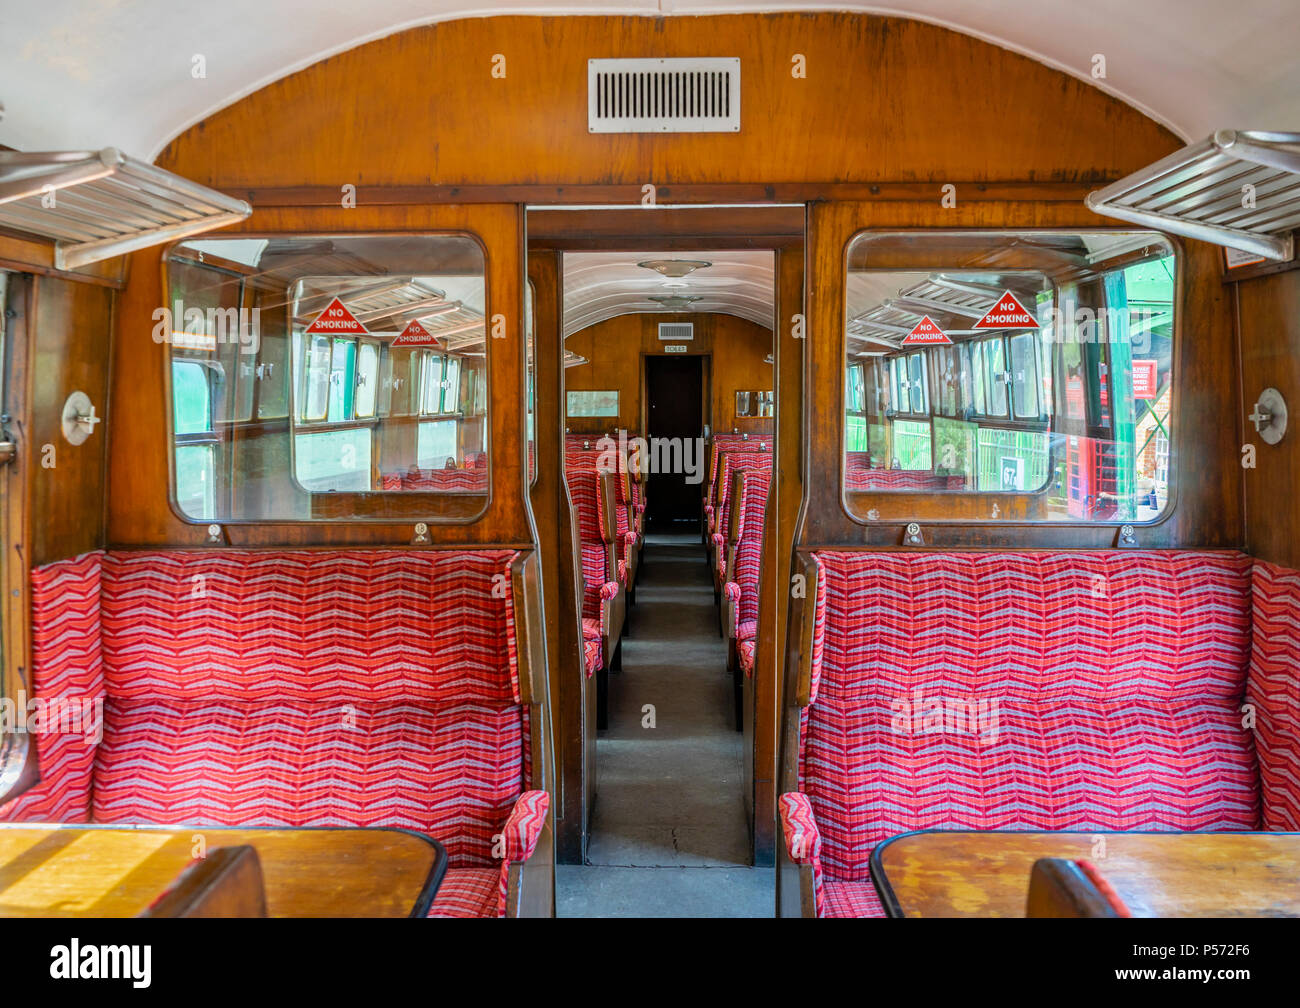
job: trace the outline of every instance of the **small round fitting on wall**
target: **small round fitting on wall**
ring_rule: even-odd
[[[66,441],[75,446],[83,444],[90,436],[101,419],[95,415],[95,408],[89,397],[83,392],[78,390],[71,393],[64,404],[61,421],[63,435]]]
[[[1271,445],[1279,443],[1285,434],[1288,420],[1287,404],[1281,393],[1276,388],[1268,387],[1261,392],[1248,419],[1253,423],[1256,431],[1264,442]]]

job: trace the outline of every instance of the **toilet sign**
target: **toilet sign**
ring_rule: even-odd
[[[442,343],[433,335],[417,320],[412,320],[392,342],[391,347],[432,347],[441,349]]]
[[[305,330],[307,334],[348,334],[367,335],[368,331],[336,296],[330,303]]]
[[[1132,374],[1133,396],[1135,400],[1154,400],[1157,396],[1157,361],[1153,359],[1133,359],[1132,364]]]
[[[920,322],[916,324],[903,340],[901,345],[936,345],[951,344],[951,340],[927,315],[922,318]]]
[[[974,329],[989,329],[993,330],[1038,328],[1038,320],[1011,291],[1007,290],[999,298],[997,302],[975,325]]]

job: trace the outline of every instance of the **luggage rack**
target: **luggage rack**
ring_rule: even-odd
[[[1287,262],[1295,256],[1294,228],[1300,227],[1300,133],[1289,132],[1220,130],[1201,142],[1193,144],[1085,197],[1086,206],[1100,214],[1258,255],[1277,262]]]
[[[209,231],[247,218],[252,213],[249,204],[149,164],[136,160],[111,147],[98,151],[45,152],[0,151],[0,227],[50,240],[54,242],[54,266],[66,271],[174,239]]]

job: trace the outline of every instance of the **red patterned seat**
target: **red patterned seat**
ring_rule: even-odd
[[[715,586],[720,589],[725,582],[726,547],[730,524],[730,503],[734,473],[742,471],[763,471],[770,477],[774,460],[770,451],[743,451],[727,450],[719,453],[718,460],[719,470],[716,491],[717,497],[713,517],[711,540]]]
[[[1254,751],[1240,718],[1251,632],[1249,557],[1224,551],[1112,551],[978,553],[818,551],[808,705],[800,713],[799,794],[782,795],[782,802],[805,797],[817,840],[795,860],[815,859],[820,914],[877,912],[867,865],[875,844],[902,831],[932,828],[1090,830],[1225,830],[1257,828],[1259,817]]]
[[[603,509],[598,474],[593,471],[577,470],[566,473],[576,534],[579,540],[583,591],[581,614],[584,624],[584,638],[588,628],[599,627],[602,642],[601,669],[610,660],[620,627],[613,626],[613,608],[620,591],[620,584],[609,577],[610,567],[609,548],[603,537]]]
[[[485,869],[500,877],[505,869],[492,844],[503,823],[535,811],[538,792],[528,792],[530,753],[527,708],[521,706],[509,572],[516,553],[507,550],[443,551],[352,550],[263,552],[217,549],[94,553],[33,572],[35,688],[47,697],[86,694],[104,699],[102,742],[37,735],[42,782],[0,810],[3,819],[241,825],[404,827],[435,835],[448,849],[451,871]]]
[[[1253,613],[1250,682],[1247,698],[1255,723],[1255,738],[1258,757],[1264,829],[1284,831],[1300,831],[1300,572],[1257,561],[1252,576]]]
[[[759,588],[765,520],[772,475],[770,470],[759,468],[746,471],[743,483],[743,494],[737,510],[740,521],[731,564],[731,580],[724,585],[724,594],[730,614],[729,634],[738,641],[754,636],[758,617],[759,599]],[[748,633],[741,632],[743,628],[748,628]]]

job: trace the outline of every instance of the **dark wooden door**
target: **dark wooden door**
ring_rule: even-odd
[[[646,356],[647,437],[653,465],[647,479],[647,526],[659,530],[698,531],[702,500],[702,463],[699,440],[703,427],[703,356]]]

